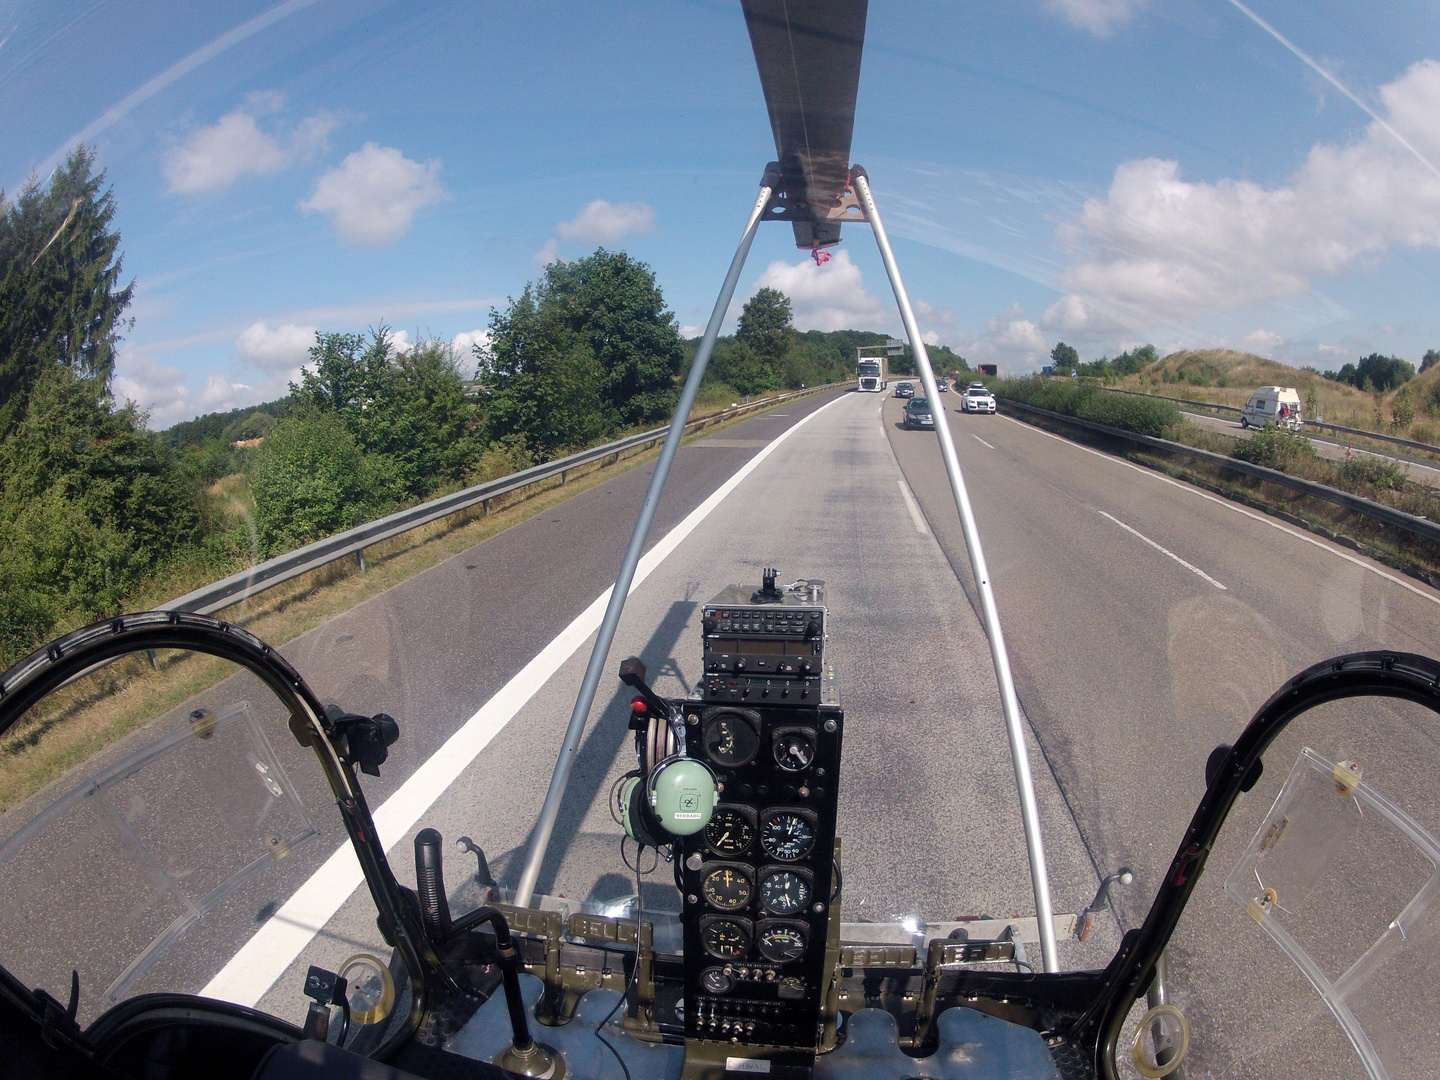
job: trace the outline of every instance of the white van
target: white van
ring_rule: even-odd
[[[1241,413],[1241,427],[1260,426],[1270,423],[1296,430],[1302,425],[1301,400],[1294,387],[1262,386],[1255,390]]]

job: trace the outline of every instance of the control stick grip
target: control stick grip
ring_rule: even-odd
[[[433,942],[439,944],[451,935],[452,921],[445,888],[443,870],[442,835],[434,828],[425,828],[417,834],[414,841],[417,889],[417,894],[420,904],[422,920]]]

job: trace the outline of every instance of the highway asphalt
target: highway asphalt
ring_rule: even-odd
[[[1003,416],[960,415],[950,400],[946,411],[983,539],[1021,701],[1098,866],[1133,868],[1137,883],[1115,893],[1123,926],[1138,925],[1204,788],[1204,762],[1214,745],[1235,740],[1252,714],[1286,678],[1331,655],[1380,648],[1435,655],[1440,641],[1440,593],[1297,529],[1155,473]],[[1264,778],[1236,809],[1172,948],[1180,1000],[1189,1008],[1208,1062],[1190,1075],[1267,1076],[1363,1075],[1333,1021],[1289,963],[1220,888],[1305,744],[1331,759],[1369,762],[1367,776],[1433,832],[1440,824],[1435,718],[1419,708],[1372,701],[1318,710],[1293,726],[1269,752]],[[886,429],[915,496],[971,597],[975,592],[959,524],[933,434],[899,430],[902,402],[888,399]],[[1342,940],[1356,956],[1398,912],[1399,885],[1388,901],[1355,891],[1323,916],[1305,912],[1324,943],[1307,942],[1333,959]]]

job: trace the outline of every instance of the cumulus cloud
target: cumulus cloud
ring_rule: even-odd
[[[469,331],[464,331],[456,334],[451,343],[453,350],[464,359],[472,358],[474,347],[478,345],[483,348],[488,346],[490,338],[489,329],[477,329]]]
[[[329,135],[340,122],[336,116],[322,110],[289,127],[274,125],[276,131],[263,130],[257,118],[278,112],[283,106],[283,97],[274,93],[251,94],[242,106],[222,116],[214,125],[196,128],[165,154],[163,168],[171,192],[193,194],[223,190],[244,174],[272,175],[327,148]]]
[[[1057,309],[1057,320],[1068,310],[1097,309],[1139,326],[1194,319],[1197,315],[1307,292],[1316,277],[1336,275],[1395,246],[1440,248],[1440,177],[1430,163],[1440,161],[1440,62],[1424,59],[1379,92],[1389,123],[1408,143],[1408,147],[1377,121],[1348,146],[1315,145],[1288,184],[1268,188],[1248,180],[1186,181],[1177,161],[1152,158],[1125,162],[1117,168],[1107,197],[1087,200],[1077,221],[1060,226],[1056,237],[1073,257],[1061,280],[1081,307]]]
[[[572,220],[558,223],[554,234],[533,257],[536,263],[542,265],[555,261],[559,256],[560,241],[578,241],[588,244],[614,244],[629,235],[650,233],[654,231],[654,210],[644,203],[611,203],[603,199],[596,199],[587,204]]]
[[[161,428],[195,413],[190,401],[191,391],[185,380],[184,372],[155,363],[123,348],[117,356],[112,388],[117,399],[134,402],[140,409],[149,413],[151,428]]]
[[[960,343],[960,350],[972,364],[982,362],[999,364],[1003,371],[1036,370],[1047,361],[1050,347],[1048,338],[1044,330],[1032,320],[1027,318],[1021,305],[1017,303],[1005,312],[991,317],[987,322],[983,333],[975,339]]]
[[[1127,21],[1135,11],[1145,5],[1146,0],[1044,0],[1044,7],[1078,28],[1086,30],[1098,37],[1107,37],[1117,25]]]
[[[317,327],[283,324],[272,328],[264,321],[257,321],[245,329],[235,340],[235,348],[241,360],[267,372],[291,372],[303,365],[308,358],[309,349],[315,343]]]
[[[322,175],[311,198],[299,204],[302,211],[329,215],[340,239],[357,247],[372,247],[391,243],[409,231],[415,212],[440,200],[444,194],[438,178],[441,166],[438,158],[422,163],[406,158],[400,150],[370,142],[346,157],[339,166]]]
[[[1284,344],[1285,340],[1280,334],[1263,328],[1258,328],[1242,336],[1240,343],[1244,350],[1264,356],[1271,359],[1279,347]]]
[[[630,234],[643,234],[652,232],[654,227],[654,210],[647,205],[639,203],[625,203],[613,204],[601,198],[588,203],[573,220],[559,224],[555,230],[560,238],[591,243],[613,243]]]
[[[848,251],[843,249],[834,253],[828,261],[818,267],[809,257],[795,264],[779,260],[771,263],[756,281],[753,292],[764,287],[776,288],[790,298],[794,325],[799,330],[872,329],[892,322],[888,309],[882,300],[868,292],[864,284],[862,271],[852,260]]]

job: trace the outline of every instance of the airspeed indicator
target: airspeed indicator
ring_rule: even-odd
[[[816,839],[814,827],[805,817],[791,811],[775,811],[765,816],[761,825],[761,844],[767,854],[780,861],[793,862],[804,858],[812,849]]]

